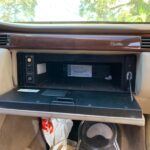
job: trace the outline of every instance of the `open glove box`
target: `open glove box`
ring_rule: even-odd
[[[75,54],[59,54],[37,53],[24,53],[22,52],[17,54],[18,82],[18,87],[0,97],[0,107],[3,109],[9,109],[9,113],[13,113],[23,115],[52,117],[67,118],[79,120],[99,121],[139,125],[144,125],[144,121],[141,109],[134,97],[134,93],[136,72],[136,55],[97,55]]]

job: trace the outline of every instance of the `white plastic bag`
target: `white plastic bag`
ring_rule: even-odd
[[[68,137],[73,125],[73,122],[71,120],[67,119],[63,119],[49,118],[43,118],[42,121],[42,130],[47,143],[51,147],[58,144],[59,143],[63,141],[67,140]]]

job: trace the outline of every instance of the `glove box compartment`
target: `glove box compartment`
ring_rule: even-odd
[[[86,55],[52,54],[42,54],[18,53],[18,77],[19,87],[26,87],[58,89],[66,89],[98,91],[129,92],[129,83],[127,79],[127,76],[129,72],[132,74],[132,78],[131,82],[134,93],[135,78],[136,58],[134,55],[116,55],[112,56],[108,55]]]
[[[46,116],[75,119],[78,120],[86,120],[95,121],[112,122],[130,124],[143,125],[144,123],[142,111],[134,98],[136,60],[136,56],[132,55],[94,55],[60,54],[17,53],[18,75],[18,88],[11,91],[5,94],[0,97],[0,107],[8,113],[19,113],[23,115]]]

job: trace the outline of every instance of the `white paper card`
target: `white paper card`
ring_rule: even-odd
[[[39,75],[45,73],[46,73],[46,63],[40,63],[42,64],[37,64],[37,74]]]
[[[73,77],[86,77],[91,78],[92,76],[92,66],[90,65],[68,65],[68,76]]]
[[[26,92],[33,93],[37,93],[41,90],[37,89],[20,89],[16,91],[21,92]]]

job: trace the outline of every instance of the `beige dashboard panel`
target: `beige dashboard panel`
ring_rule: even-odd
[[[12,64],[10,51],[6,49],[0,49],[0,95],[12,89],[13,87],[12,72]]]
[[[137,66],[136,71],[137,69],[136,76],[136,82],[135,89],[136,95],[135,97],[138,102],[140,105],[142,109],[144,114],[150,114],[150,53],[146,52],[144,52],[142,53],[137,55]]]
[[[11,55],[9,50],[0,48],[0,95],[12,89],[13,88],[12,73],[12,64]],[[2,126],[4,122],[4,121],[6,118],[5,114],[3,115],[2,113],[0,116],[0,130]]]
[[[37,149],[36,147],[37,145],[38,149],[45,149],[45,144],[42,138],[42,137],[38,131],[38,120],[37,118],[29,117],[12,116],[13,113],[10,114],[12,115],[8,115],[5,113],[0,112],[0,131],[2,134],[0,137],[1,141],[0,145],[0,149],[10,149],[11,146],[11,149],[23,148],[23,149],[29,146],[30,147],[33,149]],[[9,50],[0,48],[0,95],[6,92],[7,92],[13,88],[13,78],[12,67],[13,65],[12,60],[11,53]],[[21,125],[18,123],[22,123],[21,126],[25,126],[24,129],[26,130],[21,130],[21,128],[17,128],[17,124],[19,126]],[[20,139],[21,136],[25,141],[19,144],[17,143]],[[15,139],[13,138],[15,140],[12,140],[12,138],[14,135],[15,133]],[[11,139],[11,144],[8,144],[8,141]],[[11,132],[10,129],[10,125],[12,128]],[[23,135],[23,138],[22,136],[19,135]],[[28,131],[30,132],[25,132]]]
[[[150,98],[146,98],[138,96],[135,96],[136,99],[141,107],[144,114],[150,114]]]
[[[141,97],[148,98],[150,98],[150,53],[142,53],[138,55],[137,60],[137,66],[136,81],[136,94]]]

